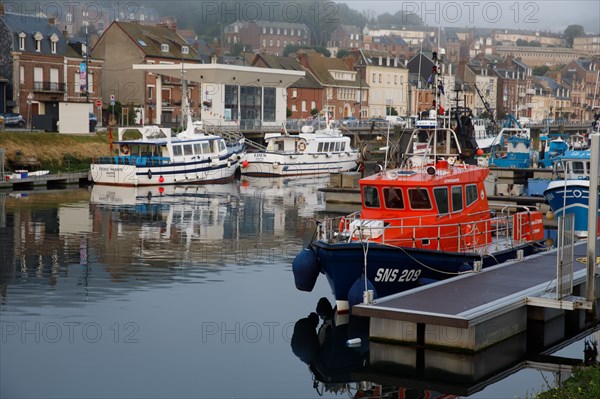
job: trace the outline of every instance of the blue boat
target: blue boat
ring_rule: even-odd
[[[531,168],[536,161],[537,153],[533,151],[530,130],[529,128],[522,127],[518,120],[512,115],[508,115],[503,124],[503,126],[498,135],[496,140],[492,143],[489,161],[489,166],[508,168]]]
[[[573,214],[575,219],[574,224],[575,236],[582,238],[587,237],[589,208],[590,170],[590,150],[584,150],[580,151],[572,150],[567,150],[564,155],[558,158],[555,162],[555,170],[559,173],[563,173],[565,178],[550,182],[547,188],[544,192],[544,196],[554,213],[555,217],[563,216],[567,214]]]

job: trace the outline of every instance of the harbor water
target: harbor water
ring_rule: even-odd
[[[315,230],[315,219],[325,211],[324,196],[317,188],[325,186],[328,180],[315,178],[291,180],[253,178],[222,185],[138,189],[98,186],[82,189],[0,194],[0,398],[286,398],[357,397],[378,392],[402,393],[412,391],[432,397],[456,392],[427,392],[427,386],[393,385],[363,379],[361,372],[373,377],[369,364],[368,330],[364,320],[336,321],[331,309],[332,295],[325,278],[320,278],[312,293],[295,290],[290,262],[310,238]],[[476,398],[503,398],[524,397],[546,390],[558,379],[569,377],[562,373],[525,367],[480,386],[465,396]],[[583,335],[557,352],[560,357],[583,359],[584,344],[595,336]]]

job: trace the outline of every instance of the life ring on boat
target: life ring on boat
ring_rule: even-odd
[[[121,154],[126,155],[128,155],[130,151],[129,146],[126,144],[122,144],[120,147]]]
[[[306,150],[306,144],[302,142],[301,141],[298,145],[298,149],[301,153],[302,152]]]
[[[475,224],[468,224],[464,226],[464,230],[462,234],[465,247],[470,248],[476,247],[478,245],[479,237],[479,230]]]
[[[345,227],[346,223],[345,217],[342,217],[340,220],[339,226],[338,230],[340,234],[344,232],[342,231],[345,231]]]
[[[447,161],[450,166],[453,166],[456,162],[456,158],[452,156],[451,156],[447,158]]]

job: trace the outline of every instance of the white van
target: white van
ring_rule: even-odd
[[[403,118],[399,116],[385,116],[385,119],[389,122],[391,126],[397,126],[397,125],[403,128],[409,127],[407,121]]]

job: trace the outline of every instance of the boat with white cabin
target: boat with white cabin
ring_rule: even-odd
[[[241,175],[261,177],[279,177],[326,174],[350,171],[357,168],[358,164],[359,154],[357,150],[351,147],[351,141],[349,137],[343,135],[341,131],[328,123],[326,128],[316,130],[311,126],[303,126],[300,133],[296,135],[289,134],[285,131],[281,133],[265,134],[266,150],[246,153],[241,162]]]
[[[118,146],[118,155],[99,157],[92,162],[90,169],[90,180],[97,184],[128,186],[215,183],[231,181],[239,167],[240,161],[245,152],[244,138],[240,138],[238,141],[227,143],[223,137],[198,130],[199,124],[192,122],[191,115],[188,115],[187,130],[175,135],[171,129],[157,126],[145,126],[137,128],[125,127],[118,129],[118,140],[113,143]],[[136,129],[142,137],[137,139],[124,139],[125,132]]]

